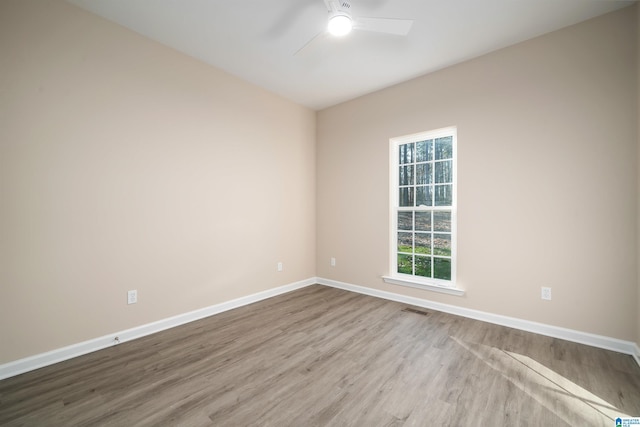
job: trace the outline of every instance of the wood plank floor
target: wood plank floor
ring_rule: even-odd
[[[211,426],[613,426],[615,416],[640,416],[640,366],[629,356],[442,313],[316,285],[22,375],[0,381],[0,426]]]

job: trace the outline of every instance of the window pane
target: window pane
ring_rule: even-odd
[[[415,212],[415,229],[419,231],[431,231],[431,212]]]
[[[415,183],[413,182],[414,166],[412,165],[410,166],[400,166],[399,169],[399,185],[401,186],[408,185],[412,185]]]
[[[426,277],[431,277],[431,257],[419,256],[415,256],[415,275]]]
[[[434,258],[434,277],[440,279],[447,280],[451,280],[451,260],[449,259],[438,258]]]
[[[447,161],[437,162],[435,164],[435,183],[452,183],[452,160]]]
[[[408,206],[414,206],[413,202],[414,200],[414,188],[412,187],[410,188],[400,188],[399,191],[399,206],[405,207]]]
[[[413,268],[412,255],[398,254],[397,259],[397,269],[398,273],[413,274]]]
[[[398,232],[398,252],[413,253],[413,233],[407,232]]]
[[[417,194],[417,201],[416,206],[432,206],[433,186],[422,186],[416,188]]]
[[[431,254],[431,233],[415,233],[415,253],[426,254]]]
[[[446,136],[448,137],[438,138],[435,141],[435,159],[438,160],[445,159],[449,159],[453,158],[452,145],[452,136]]]
[[[416,165],[416,184],[419,185],[429,184],[432,183],[432,165],[430,162],[425,164],[420,164]]]
[[[413,228],[413,212],[398,212],[398,230],[412,230]]]
[[[425,141],[421,141],[416,143],[416,162],[433,161],[433,140],[429,140]]]
[[[410,144],[403,144],[399,146],[399,163],[402,164],[412,163],[413,161],[414,144],[412,143],[408,143]]]
[[[452,202],[452,187],[451,183],[446,185],[437,185],[435,188],[435,206],[451,206]]]
[[[451,212],[434,212],[434,219],[433,217],[434,225],[434,231],[438,231],[451,232]]]
[[[433,234],[434,251],[434,255],[451,256],[451,235],[447,234]]]
[[[453,199],[456,189],[454,185],[457,164],[454,155],[456,139],[454,127],[390,139],[390,152],[394,153],[396,163],[390,169],[390,179],[396,186],[391,190],[399,195],[392,197],[395,219],[391,225],[392,240],[395,234],[396,242],[391,244],[392,274],[402,276],[406,275],[421,279],[417,283],[433,282],[435,278],[441,280],[450,281],[455,272],[451,271],[455,263],[451,252],[456,242]]]

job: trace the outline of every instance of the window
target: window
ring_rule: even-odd
[[[415,285],[428,288],[455,288],[456,203],[456,128],[447,128],[432,131],[390,139],[391,165],[391,277],[385,277],[388,282]]]

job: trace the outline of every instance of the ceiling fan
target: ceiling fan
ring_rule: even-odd
[[[345,36],[353,30],[359,30],[403,36],[408,35],[414,20],[389,18],[375,18],[355,16],[351,14],[351,2],[348,0],[323,0],[328,10],[328,23],[326,29],[315,36],[297,51],[294,55],[298,55],[308,50],[310,46],[320,39],[332,36],[337,37]]]

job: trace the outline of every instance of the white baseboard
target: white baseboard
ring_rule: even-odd
[[[193,311],[129,329],[50,351],[0,365],[0,380],[14,376],[99,350],[116,345],[114,340],[117,336],[120,343],[126,342],[174,327],[269,298],[317,283],[316,277],[271,289]]]
[[[525,320],[436,302],[375,289],[317,277],[317,283],[324,285],[403,303],[444,312],[517,329],[600,348],[614,351],[632,356],[640,366],[640,349],[636,343],[594,334],[564,328]]]
[[[118,337],[120,343],[126,342],[226,311],[253,303],[314,284],[320,284],[358,293],[436,310],[518,329],[631,355],[640,366],[640,348],[636,343],[515,318],[450,305],[328,279],[315,277],[225,302],[129,329],[50,351],[0,365],[0,380],[21,374],[115,345],[114,338]]]

